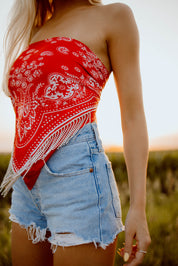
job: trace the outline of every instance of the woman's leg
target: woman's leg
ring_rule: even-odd
[[[28,240],[28,236],[25,228],[22,228],[18,223],[12,222],[11,244],[12,264],[14,266],[24,266],[22,265],[31,266],[42,266],[46,265],[51,266],[53,265],[53,256],[52,251],[50,248],[50,244],[47,240],[33,245],[32,240]]]
[[[96,248],[93,243],[79,245],[75,246],[65,247],[58,246],[56,251],[54,254],[54,266],[60,266],[58,265],[67,266],[71,266],[69,265],[76,266],[113,266],[115,258],[117,242],[117,236],[114,242],[107,246],[105,250],[103,248],[99,247]]]

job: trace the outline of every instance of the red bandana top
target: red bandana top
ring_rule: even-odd
[[[55,150],[68,142],[75,133],[86,124],[94,121],[97,108],[100,99],[101,93],[109,77],[110,73],[98,57],[90,48],[80,41],[69,37],[53,37],[30,44],[15,61],[10,72],[8,85],[12,102],[16,117],[16,126],[13,150],[11,156],[11,160],[0,188],[4,197],[21,174],[28,189],[32,189],[39,175],[41,169]]]

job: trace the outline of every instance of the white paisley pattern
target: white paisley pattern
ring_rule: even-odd
[[[63,54],[69,54],[69,49],[65,48],[67,47],[62,47],[60,46],[56,48],[57,50],[58,51]]]
[[[51,51],[45,51],[40,54],[42,56],[51,56],[55,54]]]
[[[31,168],[35,174],[40,168],[37,163],[41,160],[46,160],[47,156],[52,154],[56,149],[67,143],[72,136],[83,126],[87,123],[94,121],[98,104],[100,99],[101,93],[108,79],[110,74],[104,65],[95,53],[90,50],[90,48],[78,40],[67,37],[54,37],[33,43],[28,46],[15,61],[11,69],[9,77],[9,90],[11,95],[11,99],[16,116],[16,130],[12,154],[8,169],[1,185],[0,190],[4,190],[3,194],[6,195],[16,180],[22,175],[25,182],[30,190],[33,186],[36,180],[32,174],[30,181],[26,179],[30,176]]]
[[[79,89],[79,84],[75,84],[71,78],[68,78],[60,74],[51,74],[49,78],[49,81],[50,85],[45,89],[45,93],[44,97],[46,97],[52,99],[56,99],[60,98],[65,99],[72,97],[75,91]]]

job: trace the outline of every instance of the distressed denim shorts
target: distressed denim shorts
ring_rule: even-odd
[[[54,255],[58,246],[69,246],[78,245],[86,243],[92,243],[96,246],[104,248],[108,245],[113,242],[119,232],[125,231],[125,227],[122,222],[122,218],[120,196],[111,163],[104,151],[101,139],[99,135],[97,123],[93,122],[85,125],[70,139],[68,143],[56,150],[42,168],[39,176],[33,188],[29,190],[21,177],[14,183],[13,187],[9,219],[19,224],[27,230],[28,237],[34,244],[40,241],[48,240],[51,244],[51,248]],[[51,237],[46,237],[47,229],[51,233]]]

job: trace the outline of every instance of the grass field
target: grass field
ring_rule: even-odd
[[[178,151],[166,151],[160,152],[150,152],[148,167],[147,188],[147,198],[146,211],[149,229],[152,241],[147,253],[142,264],[142,265],[153,266],[174,266],[178,265],[178,254],[177,250],[178,232],[178,210],[177,206],[178,198]],[[11,223],[8,219],[9,214],[8,209],[10,205],[11,196],[9,192],[9,196],[5,198],[0,197],[0,266],[7,266],[11,265],[11,242],[10,237]],[[111,161],[119,189],[122,208],[123,224],[125,220],[129,206],[129,192],[126,168],[123,155],[122,153],[108,153],[108,156]],[[0,181],[2,179],[7,167],[10,156],[7,154],[0,154]],[[118,239],[117,247],[123,247],[124,237],[125,232],[120,232]],[[116,253],[115,266],[123,265],[123,259]]]

